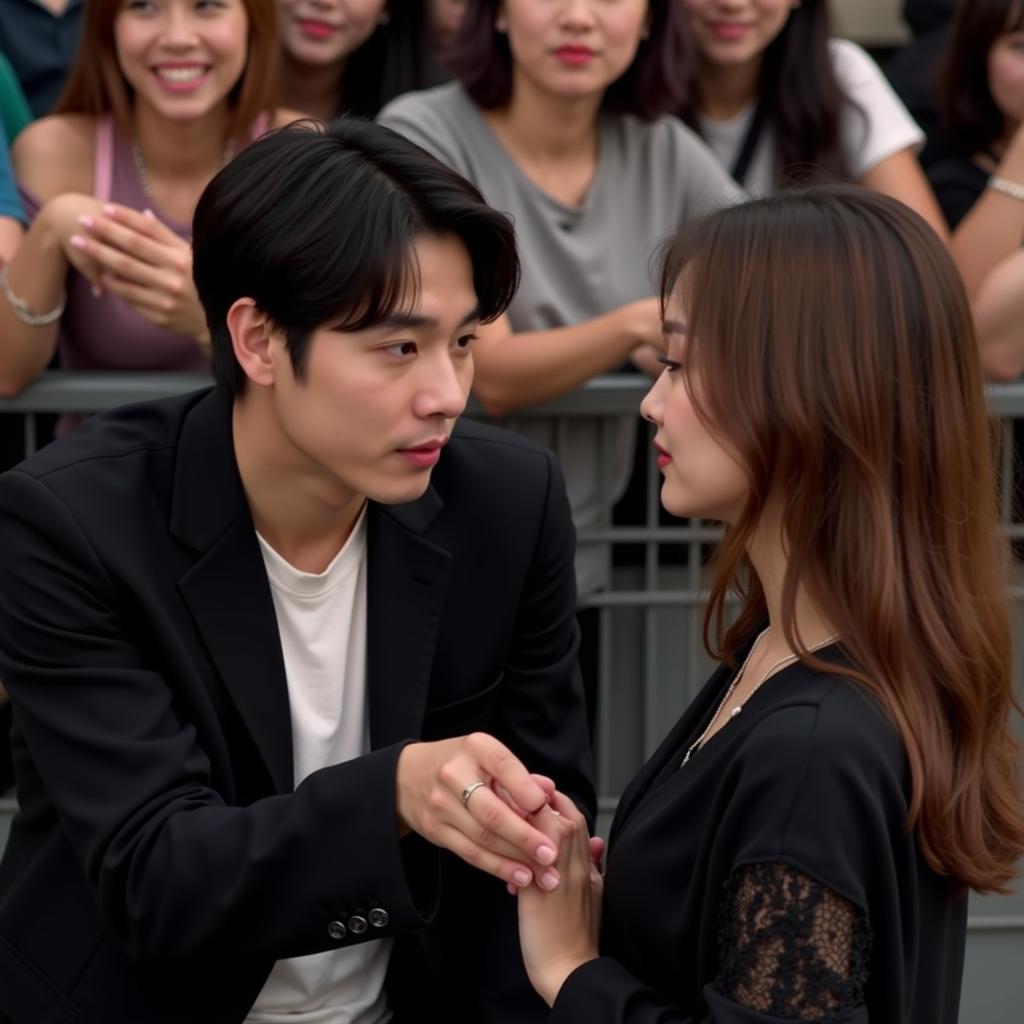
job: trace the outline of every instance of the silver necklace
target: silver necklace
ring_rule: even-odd
[[[153,196],[146,166],[137,139],[133,137],[131,141],[131,151],[136,171],[144,194],[152,202]],[[229,138],[225,145],[222,167],[230,161],[234,154],[234,140]]]
[[[766,633],[771,629],[770,625],[759,634],[732,681],[707,726],[696,740],[687,750],[679,767],[685,766],[694,752],[700,747],[731,697],[744,673],[751,658]],[[799,654],[791,653],[774,662],[765,670],[744,701],[734,707],[729,714],[730,721],[738,716],[745,705],[764,683],[772,673],[784,665],[797,660]],[[839,638],[834,634],[806,649],[808,653],[816,651],[830,644]]]

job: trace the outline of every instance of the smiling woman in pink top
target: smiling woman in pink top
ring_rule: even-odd
[[[190,224],[193,207],[207,182],[234,153],[268,128],[295,117],[277,109],[278,49],[274,0],[93,0],[86,7],[78,58],[55,114],[31,125],[19,137],[11,155],[32,226],[0,283],[0,394],[15,394],[45,369],[59,343],[62,366],[78,369],[191,370],[207,366],[207,330],[191,279]]]

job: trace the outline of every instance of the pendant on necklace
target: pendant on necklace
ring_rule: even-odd
[[[742,705],[736,707],[731,711],[730,715],[730,719],[736,718],[742,710]]]

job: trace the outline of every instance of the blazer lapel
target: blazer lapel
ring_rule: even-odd
[[[407,505],[383,507],[372,503],[368,511],[367,658],[367,687],[371,747],[375,749],[420,735],[440,618],[452,559],[450,554],[421,536],[444,505],[432,487],[416,502]]]
[[[255,532],[235,461],[231,430],[231,403],[213,392],[187,416],[179,444],[171,522],[171,532],[201,555],[177,585],[223,682],[265,762],[277,793],[293,790],[293,757],[287,684],[272,598]]]

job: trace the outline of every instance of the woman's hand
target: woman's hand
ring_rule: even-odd
[[[100,294],[102,266],[75,240],[81,233],[81,217],[96,217],[102,214],[103,203],[91,196],[78,193],[63,193],[48,201],[41,210],[38,218],[51,244],[59,248],[69,263],[90,282],[95,295]]]
[[[591,842],[585,819],[569,798],[556,791],[549,805],[532,816],[532,824],[554,840],[560,851],[555,865],[562,879],[557,889],[548,893],[533,885],[518,892],[519,933],[524,962],[532,985],[549,1006],[553,1003],[566,978],[581,965],[597,957],[603,881],[593,855],[600,857],[603,844]]]
[[[98,214],[88,213],[79,217],[79,229],[71,243],[99,266],[101,288],[124,299],[141,317],[168,331],[192,335],[208,350],[209,340],[204,314],[192,280],[192,257],[190,245],[158,220],[150,211],[141,212],[116,204],[105,204]]]

